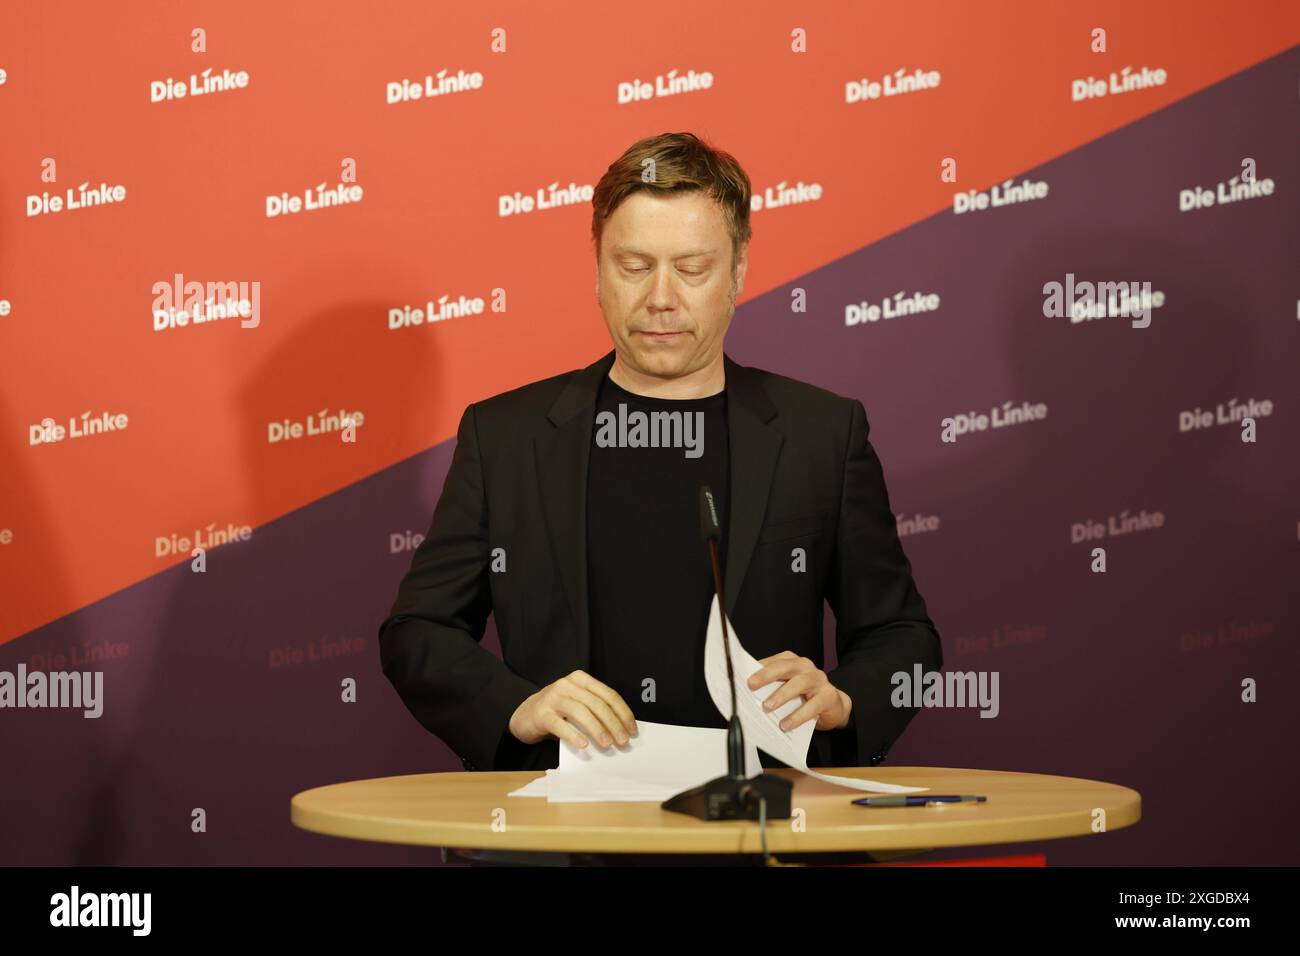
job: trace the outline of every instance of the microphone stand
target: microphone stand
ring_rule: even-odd
[[[701,489],[701,510],[704,535],[708,542],[731,696],[731,711],[727,739],[728,774],[675,795],[662,802],[661,809],[687,814],[706,821],[723,820],[759,820],[761,813],[764,818],[785,819],[791,815],[792,781],[771,773],[761,773],[751,778],[745,777],[745,749],[743,732],[737,708],[737,694],[725,610],[723,580],[718,555],[717,543],[720,533],[711,492],[707,487]]]

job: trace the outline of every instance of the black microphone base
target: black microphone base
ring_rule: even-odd
[[[792,781],[778,775],[765,773],[750,778],[723,776],[673,796],[661,804],[662,809],[686,814],[705,821],[722,820],[757,820],[759,816],[759,796],[766,802],[766,819],[788,819],[791,814]]]

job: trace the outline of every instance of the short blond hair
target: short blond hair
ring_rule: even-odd
[[[606,221],[627,197],[638,191],[665,193],[701,190],[720,205],[733,246],[733,267],[739,256],[740,250],[750,239],[751,182],[743,169],[731,155],[711,146],[691,132],[661,134],[643,139],[632,145],[610,165],[595,187],[593,198],[592,240],[595,252],[599,255],[601,237]],[[647,159],[653,162],[653,180],[646,181]]]

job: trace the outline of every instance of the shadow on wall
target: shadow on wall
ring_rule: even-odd
[[[131,621],[140,684],[116,716],[121,736],[73,781],[41,780],[36,790],[71,784],[85,794],[76,814],[63,822],[79,830],[80,840],[62,862],[90,864],[427,864],[440,862],[436,850],[371,844],[306,833],[289,823],[289,799],[299,790],[352,779],[461,767],[448,750],[414,722],[381,673],[375,635],[411,558],[409,553],[389,554],[389,534],[411,528],[425,532],[452,450],[451,443],[368,477],[254,530],[251,539],[212,549],[202,575],[182,564],[137,587],[138,599],[116,602],[117,612]],[[364,300],[312,316],[245,373],[237,415],[246,438],[239,452],[250,511],[260,513],[285,503],[262,500],[276,475],[302,474],[349,452],[338,435],[328,434],[275,445],[267,443],[267,421],[301,419],[323,408],[356,410],[363,383],[382,381],[388,388],[355,435],[391,450],[409,446],[410,407],[427,400],[440,371],[431,339],[375,333],[387,317],[384,303]],[[342,702],[344,679],[356,681],[356,703]],[[201,809],[207,832],[194,833],[195,809]],[[299,301],[291,290],[280,301]],[[433,437],[414,436],[417,447]]]
[[[1158,813],[1106,845],[1074,840],[1054,851],[1059,862],[1259,863],[1266,853],[1249,819],[1220,817],[1212,827],[1182,792],[1210,771],[1222,779],[1248,778],[1273,757],[1272,734],[1297,720],[1295,704],[1242,705],[1240,676],[1274,672],[1293,657],[1278,636],[1202,652],[1189,649],[1184,637],[1232,622],[1263,621],[1283,635],[1297,624],[1286,534],[1295,519],[1283,476],[1297,474],[1295,445],[1282,440],[1287,417],[1258,417],[1258,442],[1242,443],[1237,423],[1181,432],[1179,413],[1237,400],[1272,398],[1276,409],[1295,403],[1295,385],[1276,374],[1279,324],[1266,322],[1271,292],[1249,281],[1253,271],[1227,267],[1215,247],[1235,241],[1227,234],[1208,245],[1142,225],[1044,236],[1004,272],[997,298],[1010,379],[1007,398],[1048,404],[1047,419],[972,438],[959,477],[961,488],[936,507],[968,518],[960,602],[965,626],[944,633],[948,646],[963,631],[986,635],[997,627],[1045,625],[1045,639],[989,652],[951,653],[947,670],[999,670],[1002,696],[1001,720],[971,720],[971,713],[941,712],[926,724],[927,756],[935,762],[1093,777],[1133,786]],[[1144,279],[1170,296],[1143,330],[1120,315],[1079,322],[1043,316],[1042,285],[1071,273],[1082,279]],[[1142,512],[1161,514],[1162,526],[1113,533]],[[1106,573],[1092,572],[1094,547],[1106,549]],[[1142,276],[1129,275],[1125,262],[1158,264]],[[1080,538],[1076,525],[1088,525],[1094,536]]]

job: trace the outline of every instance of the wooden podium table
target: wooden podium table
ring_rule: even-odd
[[[763,851],[758,821],[706,822],[661,809],[657,802],[549,803],[543,798],[505,795],[541,775],[540,771],[427,773],[345,782],[302,791],[291,799],[291,821],[304,830],[345,838],[444,848],[444,860],[553,864],[668,861],[689,862],[753,861]],[[864,808],[850,801],[868,794],[839,787],[784,768],[768,770],[794,779],[791,819],[767,820],[766,847],[778,859],[873,862],[949,847],[1025,842],[1079,836],[1102,837],[1094,822],[1103,810],[1105,831],[1134,825],[1140,818],[1140,794],[1127,787],[1085,779],[1025,773],[960,769],[878,766],[866,768],[826,768],[825,772],[930,788],[931,794],[986,794],[988,802],[905,808]]]

